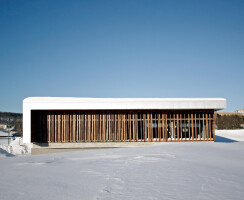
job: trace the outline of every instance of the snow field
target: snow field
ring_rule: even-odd
[[[59,200],[66,199],[175,199],[190,199],[194,200],[199,199],[243,199],[244,193],[244,142],[236,142],[228,139],[223,142],[219,141],[215,142],[204,142],[160,143],[155,145],[132,148],[122,148],[100,149],[31,156],[30,155],[9,157],[5,156],[0,157],[1,170],[0,183],[0,199],[55,199]]]

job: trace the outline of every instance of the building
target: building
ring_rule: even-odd
[[[239,113],[244,113],[244,110],[237,110],[234,112]]]
[[[24,143],[78,143],[101,142],[155,142],[178,141],[215,141],[215,111],[226,108],[226,100],[222,98],[87,98],[31,97],[23,100],[23,139]]]

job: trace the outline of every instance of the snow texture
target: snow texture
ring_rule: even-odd
[[[0,148],[1,152],[4,152],[5,151],[10,154],[15,155],[19,155],[30,154],[31,152],[31,147],[32,145],[30,144],[26,145],[28,144],[23,144],[23,139],[20,137],[16,137],[13,141],[11,138],[11,141],[9,145],[7,144],[0,144]],[[1,157],[1,153],[0,155]],[[6,156],[6,153],[5,154]]]
[[[216,142],[186,142],[160,143],[148,146],[132,148],[122,148],[100,149],[31,156],[32,155],[7,157],[6,155],[0,157],[1,172],[0,181],[0,199],[20,199],[55,199],[59,200],[76,199],[152,199],[189,199],[195,200],[214,199],[230,199],[234,200],[239,199],[243,199],[244,193],[244,142],[240,142],[236,139],[244,139],[244,131],[242,130],[237,138],[230,139],[224,136],[236,131],[217,131],[216,138]],[[221,136],[217,135],[221,132]]]

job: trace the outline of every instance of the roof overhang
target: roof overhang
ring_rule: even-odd
[[[199,109],[203,109],[220,110],[226,108],[226,99],[222,98],[82,98],[60,97],[30,97],[23,100],[23,106],[31,110],[178,110]]]

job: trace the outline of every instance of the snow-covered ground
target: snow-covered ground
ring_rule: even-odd
[[[65,199],[184,199],[191,200],[202,199],[243,199],[244,193],[244,142],[237,142],[244,138],[244,129],[237,138],[226,138],[223,131],[216,131],[216,142],[191,142],[159,143],[154,145],[132,148],[122,148],[100,149],[70,152],[32,156],[28,155],[22,156],[10,156],[10,154],[1,154],[0,159],[1,172],[0,179],[0,199],[55,199],[60,200]],[[230,131],[226,131],[226,135],[230,134]]]
[[[217,139],[220,140],[222,139],[219,137],[223,137],[225,141],[226,140],[240,141],[244,141],[244,129],[239,129],[241,130],[218,130],[216,131]]]

